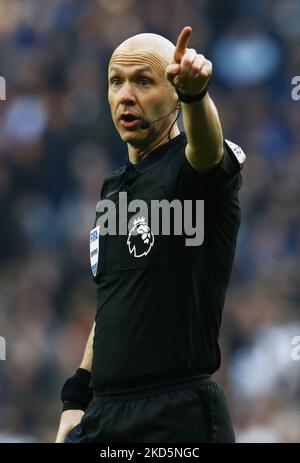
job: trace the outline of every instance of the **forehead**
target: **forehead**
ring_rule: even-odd
[[[139,74],[144,73],[155,74],[155,72],[151,66],[147,65],[128,65],[128,66],[112,64],[109,69],[109,74],[119,73],[122,74],[130,73],[131,74]]]
[[[165,75],[164,74],[167,65],[167,61],[153,51],[146,50],[144,51],[137,50],[135,51],[117,51],[113,54],[109,64],[109,72],[115,70],[137,70],[141,71],[142,70]]]

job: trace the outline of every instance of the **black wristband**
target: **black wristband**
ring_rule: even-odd
[[[89,371],[79,368],[73,376],[67,379],[63,386],[61,393],[61,400],[63,404],[63,411],[69,409],[80,409],[84,411],[87,407],[90,402],[93,398],[93,392],[89,385],[91,375]]]
[[[191,103],[196,101],[200,101],[206,94],[208,91],[208,83],[207,83],[203,90],[198,94],[196,95],[189,95],[183,94],[180,90],[176,88],[176,91],[179,98],[181,102],[187,103]]]
[[[63,412],[69,410],[80,410],[85,411],[86,408],[84,406],[77,403],[75,402],[67,401],[63,403],[62,413]]]

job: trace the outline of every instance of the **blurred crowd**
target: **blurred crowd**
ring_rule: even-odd
[[[95,314],[96,291],[90,275],[88,239],[103,180],[107,174],[124,162],[127,152],[112,124],[107,103],[107,64],[112,50],[124,39],[141,32],[152,32],[164,35],[174,43],[183,25],[194,27],[190,45],[213,62],[214,72],[209,91],[218,108],[225,137],[241,146],[248,157],[243,172],[244,183],[241,191],[242,221],[233,271],[225,305],[220,341],[223,356],[222,367],[214,377],[226,389],[238,442],[296,442],[300,440],[300,361],[292,355],[293,338],[300,335],[300,103],[292,99],[291,77],[300,74],[300,4],[298,0],[232,0],[228,1],[190,0],[0,0],[0,75],[6,79],[6,101],[0,101],[0,335],[6,339],[6,360],[0,360],[0,442],[54,442],[61,411],[60,390],[63,383],[78,367]]]

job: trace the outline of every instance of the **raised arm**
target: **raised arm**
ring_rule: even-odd
[[[221,161],[223,154],[223,137],[222,130],[217,110],[213,102],[208,93],[200,100],[189,103],[182,103],[183,119],[184,127],[188,142],[186,149],[186,156],[189,163],[194,169],[200,172],[205,172],[215,166]],[[196,50],[187,48],[187,45],[192,31],[192,27],[184,27],[179,36],[177,42],[172,63],[166,69],[166,78],[185,96],[193,96],[201,94],[206,87],[212,74],[212,63],[201,54],[197,54]]]

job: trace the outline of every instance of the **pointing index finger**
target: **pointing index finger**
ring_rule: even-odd
[[[185,26],[182,30],[178,38],[174,55],[174,63],[180,63],[181,60],[184,54],[192,32],[192,28],[189,26]]]

